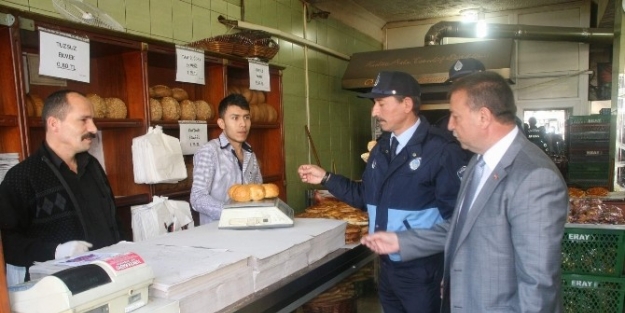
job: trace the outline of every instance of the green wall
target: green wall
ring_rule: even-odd
[[[341,89],[341,79],[348,62],[311,49],[306,52],[304,47],[276,38],[281,50],[270,63],[285,67],[283,74],[283,94],[287,192],[288,202],[297,212],[305,209],[305,190],[314,187],[300,182],[296,168],[301,164],[315,161],[304,130],[304,124],[309,126],[322,166],[328,170],[334,162],[338,173],[359,180],[365,164],[360,158],[360,154],[366,151],[366,143],[371,139],[370,122],[371,101],[357,98],[355,93]],[[217,21],[219,15],[277,29],[303,38],[306,28],[306,39],[344,54],[382,49],[381,43],[334,19],[316,19],[305,23],[303,16],[303,3],[299,0],[82,0],[98,6],[127,28],[128,33],[181,44],[233,31]],[[0,4],[47,15],[60,17],[53,7],[51,0],[0,0]],[[309,111],[306,106],[306,60],[308,64]]]

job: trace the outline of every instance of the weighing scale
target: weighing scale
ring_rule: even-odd
[[[126,253],[102,260],[98,260],[88,264],[68,268],[38,280],[31,281],[16,285],[9,288],[11,311],[15,313],[99,313],[130,312],[148,304],[148,286],[153,282],[154,276],[152,269],[146,264],[140,256],[134,253]]]
[[[218,228],[223,229],[249,229],[268,228],[291,227],[294,225],[294,210],[284,202],[278,198],[270,198],[257,201],[241,202],[231,201],[224,205],[219,222]]]

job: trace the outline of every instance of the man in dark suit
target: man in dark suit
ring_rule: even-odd
[[[454,214],[447,223],[438,224],[429,229],[410,230],[396,233],[380,232],[364,237],[361,242],[381,254],[400,252],[402,259],[420,258],[444,250],[445,260],[442,290],[442,312],[539,312],[548,313],[561,312],[560,283],[561,242],[568,209],[568,194],[564,180],[551,160],[515,126],[516,108],[512,91],[502,76],[492,72],[482,72],[467,76],[453,85],[450,94],[451,119],[448,126],[464,147],[476,153],[464,174]]]

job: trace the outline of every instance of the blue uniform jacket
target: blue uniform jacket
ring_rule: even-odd
[[[332,175],[324,185],[334,196],[357,208],[367,209],[370,221],[369,232],[382,231],[399,231],[418,228],[429,228],[451,217],[455,206],[461,176],[467,162],[466,154],[461,148],[456,140],[443,131],[430,125],[425,118],[420,117],[421,123],[407,144],[394,159],[390,162],[390,133],[383,134],[376,145],[372,150],[361,182],[356,182],[340,175]],[[399,255],[391,255],[391,260],[399,260]]]

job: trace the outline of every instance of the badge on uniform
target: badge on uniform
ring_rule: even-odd
[[[376,160],[373,160],[372,164],[371,165],[372,169],[375,169],[376,165]]]
[[[409,163],[409,165],[410,169],[414,171],[414,170],[418,169],[421,163],[421,157],[419,157],[414,159]]]
[[[460,168],[457,172],[457,174],[460,180],[462,180],[464,174],[466,170],[467,166],[464,166]]]

